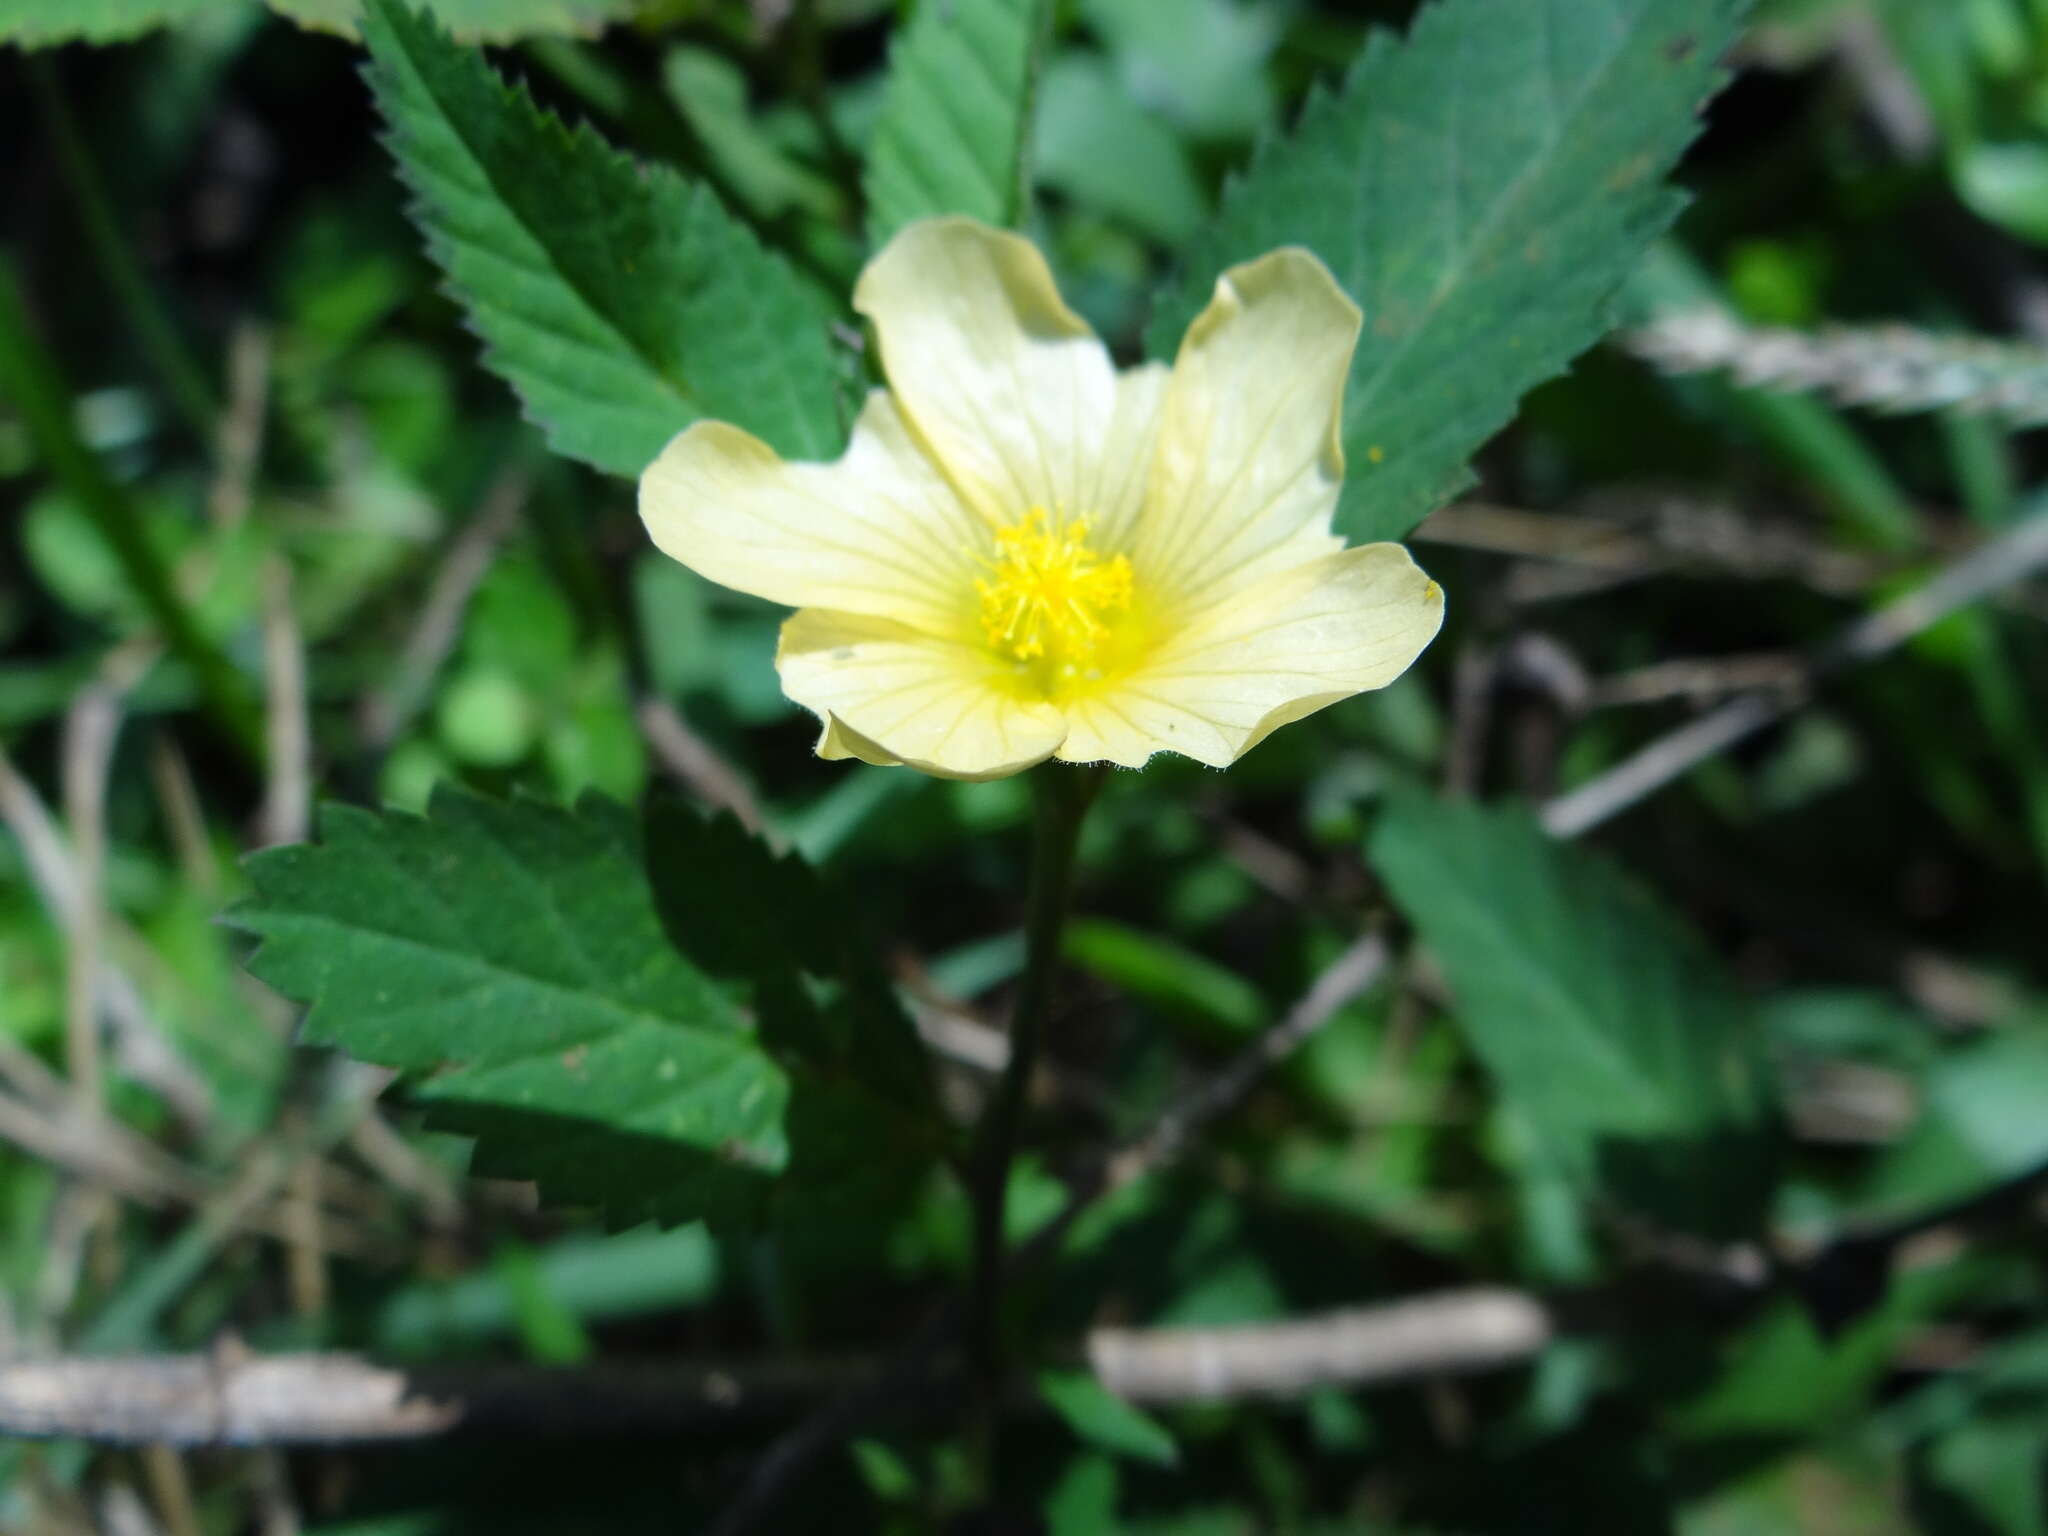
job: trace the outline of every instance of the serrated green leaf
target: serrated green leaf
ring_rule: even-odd
[[[534,802],[503,803],[444,788],[425,817],[330,807],[318,845],[267,850],[249,862],[254,895],[230,919],[263,939],[249,969],[288,996],[310,1005],[305,1038],[411,1075],[410,1093],[437,1126],[475,1137],[480,1170],[538,1181],[551,1200],[596,1205],[615,1221],[705,1219],[728,1227],[772,1222],[796,1251],[849,1253],[886,1237],[888,1215],[914,1192],[936,1146],[922,1051],[872,956],[856,956],[824,886],[796,859],[776,859],[728,820],[710,822],[677,805],[658,813],[644,838],[631,815],[594,795],[569,812]],[[645,869],[661,869],[667,925]]]
[[[1579,1182],[1666,1225],[1723,1239],[1751,1235],[1769,1187],[1771,1146],[1752,1026],[1742,998],[1699,940],[1639,887],[1596,854],[1549,838],[1529,812],[1401,796],[1391,802],[1371,845],[1373,864],[1443,967],[1457,1001],[1457,1018],[1503,1095],[1558,1164]]]
[[[592,797],[572,812],[442,790],[426,818],[329,806],[322,816],[320,844],[269,849],[248,862],[254,894],[230,919],[263,940],[248,968],[286,996],[310,1005],[305,1038],[416,1076],[414,1094],[438,1125],[479,1137],[478,1162],[485,1170],[538,1179],[554,1198],[601,1205],[618,1221],[747,1218],[791,1155],[783,1120],[792,1087],[726,990],[675,951],[664,936],[642,870],[638,831],[625,811]]]
[[[392,0],[369,0],[364,26],[372,57],[369,78],[391,129],[389,144],[417,199],[414,212],[453,290],[488,345],[486,362],[510,382],[558,451],[622,475],[637,475],[679,429],[705,417],[734,421],[792,457],[830,458],[840,442],[825,300],[727,214],[711,191],[664,167],[642,167],[583,127],[572,130],[494,73],[479,54],[456,45],[442,28]]]
[[[594,34],[610,23],[630,16],[637,8],[636,0],[428,0],[427,9],[457,38],[465,41],[507,43],[535,35]],[[359,32],[364,9],[363,0],[267,0],[271,8],[304,26],[354,36]]]
[[[1113,1453],[1168,1468],[1179,1463],[1179,1450],[1171,1434],[1153,1418],[1113,1394],[1094,1377],[1084,1372],[1046,1371],[1037,1378],[1041,1397],[1080,1439]]]
[[[1037,53],[1045,26],[1040,0],[926,0],[891,50],[888,82],[867,161],[864,180],[870,238],[877,247],[916,218],[963,213],[995,226],[1015,223],[1022,200],[1024,146]]]
[[[65,4],[45,0],[0,0],[0,42],[33,50],[73,42],[104,44],[125,41],[164,26],[177,25],[208,14],[249,8],[249,0],[65,0]]]
[[[1155,355],[1170,356],[1224,268],[1290,242],[1315,249],[1366,312],[1345,401],[1344,442],[1350,464],[1338,526],[1355,539],[1401,537],[1468,482],[1468,459],[1511,418],[1521,394],[1561,370],[1608,327],[1610,300],[1647,243],[1671,221],[1683,201],[1663,178],[1696,131],[1696,113],[1743,13],[1743,0],[1439,0],[1421,13],[1404,42],[1376,35],[1339,90],[1314,96],[1292,135],[1268,144],[1226,192],[1221,212],[1189,250],[1182,273],[1159,296],[1147,338]]]

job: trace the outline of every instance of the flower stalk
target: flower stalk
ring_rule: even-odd
[[[1010,1025],[1008,1062],[979,1126],[969,1168],[974,1226],[967,1336],[970,1370],[980,1410],[984,1468],[992,1467],[995,1415],[1003,1365],[999,1331],[1007,1188],[1025,1102],[1035,1070],[1061,956],[1062,937],[1070,905],[1079,833],[1106,770],[1046,763],[1031,774],[1035,816],[1027,901],[1025,966]]]

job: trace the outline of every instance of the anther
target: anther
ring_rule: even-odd
[[[1084,518],[1054,525],[1043,508],[1033,508],[1024,519],[997,532],[995,558],[989,562],[991,576],[977,581],[984,629],[989,641],[1022,662],[1058,656],[1063,675],[1072,675],[1080,664],[1090,661],[1104,629],[1103,616],[1129,606],[1132,593],[1129,560],[1120,554],[1103,561],[1087,543],[1091,523]]]

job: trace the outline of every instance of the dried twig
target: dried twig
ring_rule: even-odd
[[[253,1355],[231,1340],[206,1355],[20,1360],[0,1363],[0,1434],[31,1437],[78,1436],[109,1444],[157,1444],[185,1448],[386,1442],[436,1438],[462,1431],[574,1435],[760,1419],[827,1396],[834,1400],[827,1446],[861,1422],[841,1404],[943,1400],[958,1385],[941,1351],[955,1319],[943,1314],[920,1332],[913,1370],[860,1357],[717,1365],[651,1361],[564,1369],[530,1365],[385,1366],[348,1353]],[[1087,1359],[1105,1387],[1139,1401],[1183,1401],[1253,1396],[1296,1396],[1323,1385],[1360,1386],[1490,1369],[1524,1360],[1540,1350],[1556,1329],[1548,1308],[1523,1292],[1479,1287],[1270,1324],[1208,1329],[1097,1329],[1086,1340]],[[757,1468],[754,1487],[770,1491],[791,1467],[770,1457]],[[745,1529],[734,1506],[714,1530]]]
[[[1586,704],[1594,709],[1682,700],[1699,705],[1733,694],[1757,690],[1802,690],[1807,682],[1807,669],[1802,659],[1791,653],[1768,653],[1760,655],[1678,660],[1653,664],[1591,681]]]
[[[301,1536],[304,1523],[293,1492],[289,1470],[284,1455],[275,1447],[254,1448],[249,1467],[258,1536]]]
[[[110,960],[101,958],[95,967],[100,1004],[115,1027],[117,1058],[123,1071],[156,1092],[184,1122],[198,1130],[210,1122],[213,1096],[205,1080],[179,1057],[145,1006],[132,977]],[[85,897],[70,852],[41,798],[0,748],[0,819],[17,839],[38,897],[69,941],[85,914]],[[119,926],[108,918],[104,932],[114,935]]]
[[[771,41],[777,32],[789,19],[795,7],[796,0],[748,0],[756,39],[763,43]]]
[[[1422,1296],[1380,1306],[1350,1309],[1277,1323],[1218,1328],[1096,1329],[1087,1337],[1087,1357],[1100,1383],[1119,1396],[1133,1401],[1178,1402],[1256,1397],[1296,1397],[1321,1386],[1357,1386],[1491,1369],[1529,1359],[1549,1342],[1556,1328],[1549,1310],[1537,1299],[1519,1291],[1482,1288]]]
[[[236,324],[230,339],[227,364],[229,397],[216,437],[216,473],[208,495],[208,513],[218,526],[232,528],[246,518],[262,449],[269,391],[271,336],[266,326],[246,318]]]
[[[914,1026],[926,1046],[941,1057],[989,1076],[999,1076],[1009,1062],[1010,1050],[1009,1037],[1001,1030],[956,1007],[947,1006],[926,997],[912,996],[910,1010]]]
[[[1486,755],[1492,725],[1493,705],[1499,658],[1493,646],[1469,639],[1456,656],[1451,690],[1450,721],[1443,756],[1442,787],[1448,795],[1469,795],[1477,790]]]
[[[48,1074],[28,1053],[0,1051],[0,1075],[21,1099],[0,1099],[0,1138],[143,1205],[183,1204],[204,1207],[218,1196],[217,1186],[104,1116],[85,1116],[52,1098]],[[116,1030],[117,1059],[123,1071],[159,1094],[187,1124],[203,1129],[212,1116],[210,1087],[175,1052],[144,1006],[134,980],[109,959],[98,964],[98,997]],[[0,818],[17,839],[39,896],[69,938],[78,924],[84,897],[70,851],[40,798],[0,750]],[[313,1240],[318,1251],[388,1259],[390,1241],[361,1223],[320,1214]],[[304,1212],[293,1215],[274,1209],[267,1195],[238,1207],[229,1227],[302,1243],[309,1232]],[[426,1170],[412,1181],[438,1221],[449,1225],[460,1205],[443,1179]],[[372,1106],[349,1132],[357,1145],[389,1150]],[[403,1152],[386,1158],[389,1167],[403,1160]]]
[[[159,730],[151,744],[151,772],[158,800],[183,876],[200,892],[210,898],[218,893],[220,882],[219,866],[210,841],[189,764],[170,735]]]
[[[1843,11],[1836,32],[1836,54],[1845,73],[1854,82],[1870,116],[1899,158],[1911,162],[1922,160],[1937,144],[1937,127],[1921,89],[1890,47],[1877,15],[1859,8]]]
[[[68,1313],[77,1294],[79,1280],[85,1266],[85,1252],[92,1233],[100,1227],[105,1192],[85,1182],[76,1180],[60,1183],[41,1228],[42,1253],[36,1282],[34,1329],[37,1337],[56,1338],[58,1321]]]
[[[389,680],[381,687],[363,695],[357,720],[366,747],[379,753],[394,742],[423,704],[432,682],[454,646],[468,602],[489,569],[499,546],[519,523],[531,479],[524,466],[516,466],[499,477],[486,494],[483,503],[450,548],[435,576]]]
[[[129,1483],[117,1481],[111,1483],[99,1493],[98,1528],[108,1536],[166,1536],[153,1518],[141,1497]]]
[[[754,1363],[731,1367],[655,1362],[577,1368],[472,1365],[396,1368],[341,1353],[254,1355],[231,1343],[205,1355],[51,1359],[0,1363],[0,1434],[31,1437],[78,1436],[109,1444],[159,1444],[190,1448],[390,1442],[434,1438],[460,1430],[562,1434],[599,1434],[771,1417],[875,1375],[873,1362],[861,1359]]]
[[[1262,1033],[1229,1062],[1161,1115],[1149,1132],[1111,1157],[1106,1178],[1111,1187],[1122,1185],[1175,1159],[1190,1141],[1237,1106],[1264,1074],[1291,1054],[1342,1009],[1371,988],[1386,970],[1390,955],[1385,939],[1375,932],[1359,939],[1318,976],[1308,991],[1280,1021]]]
[[[105,858],[104,801],[108,772],[121,718],[122,687],[111,676],[87,687],[74,701],[65,720],[62,774],[64,802],[72,840],[71,872],[76,904],[66,935],[66,1062],[73,1090],[83,1105],[96,1106],[102,1101],[100,1033],[100,959],[104,927],[101,887]]]
[[[1649,537],[1618,520],[1549,512],[1537,512],[1479,502],[1460,502],[1438,509],[1409,535],[1414,542],[1446,545],[1490,554],[1564,562],[1614,570],[1630,570],[1656,562],[1661,553]]]
[[[1866,1063],[1843,1060],[1793,1061],[1781,1062],[1777,1070],[1785,1086],[1786,1115],[1795,1135],[1805,1141],[1849,1145],[1883,1145],[1897,1140],[1913,1122],[1920,1106],[1912,1079],[1904,1073]]]
[[[1550,800],[1542,810],[1543,825],[1555,835],[1571,837],[1613,817],[1698,764],[1791,713],[1816,684],[1848,666],[1885,654],[1958,609],[2048,568],[2048,512],[2041,512],[1955,562],[1907,596],[1848,625],[1811,657],[1804,686],[1744,695],[1658,739],[1580,788]]]
[[[0,1092],[0,1139],[81,1179],[113,1189],[125,1197],[146,1205],[202,1199],[206,1183],[143,1140],[99,1114],[70,1103],[44,1106]]]
[[[1,1072],[16,1092],[0,1094],[0,1140],[138,1205],[155,1208],[177,1205],[204,1207],[219,1196],[220,1186],[114,1120],[83,1112],[67,1100],[49,1104],[25,1093],[17,1077],[22,1059],[11,1054]],[[369,1227],[330,1215],[324,1216],[318,1233],[321,1250],[388,1260],[395,1254],[392,1242]],[[236,1229],[289,1241],[293,1234],[289,1216],[258,1201],[236,1225]]]
[[[2001,416],[2019,428],[2048,424],[2048,351],[2032,345],[1933,333],[1898,324],[1863,327],[1833,327],[1816,332],[1748,326],[1722,307],[1708,306],[1665,314],[1622,337],[1625,346],[1665,373],[1728,372],[1739,386],[1824,394],[1841,403],[1888,413],[1923,412],[1951,408]]]
[[[287,1282],[294,1312],[303,1318],[317,1318],[325,1312],[330,1293],[325,1254],[321,1201],[322,1189],[322,1163],[316,1156],[299,1157],[286,1180],[282,1209],[286,1235]]]
[[[183,1460],[170,1446],[155,1444],[143,1448],[140,1459],[167,1536],[201,1536],[202,1527],[195,1505],[190,1477]]]
[[[667,701],[652,697],[641,700],[635,712],[643,735],[660,763],[708,806],[730,812],[749,832],[760,834],[765,826],[758,802],[746,780],[688,725],[676,708]]]
[[[311,741],[306,688],[304,649],[293,609],[291,566],[282,556],[274,556],[265,563],[263,585],[263,647],[265,663],[267,775],[259,828],[259,847],[304,841],[309,831],[312,788]]]
[[[462,1198],[452,1178],[442,1167],[423,1156],[395,1130],[374,1104],[350,1133],[349,1144],[367,1166],[392,1187],[418,1200],[429,1224],[444,1231],[461,1226],[465,1215]]]
[[[1318,900],[1318,874],[1308,861],[1288,847],[1240,821],[1218,814],[1213,818],[1221,855],[1274,897],[1291,905],[1306,906]]]
[[[1824,592],[1854,596],[1894,570],[1895,562],[1832,549],[1794,529],[1751,517],[1725,502],[1648,487],[1603,497],[1581,512],[1535,512],[1478,502],[1457,503],[1439,510],[1414,531],[1412,539],[1571,568],[1549,573],[1547,585],[1525,577],[1508,594],[1518,602],[1558,596],[1678,570],[1697,570],[1743,578],[1796,580]]]
[[[73,1095],[90,1111],[101,1102],[101,1021],[103,1012],[112,1014],[120,1031],[121,1064],[151,1086],[163,1084],[172,1107],[202,1116],[210,1107],[210,1096],[201,1080],[182,1062],[136,998],[132,1009],[108,1006],[110,989],[133,990],[106,965],[103,953],[111,925],[100,891],[106,846],[104,817],[107,782],[127,694],[158,658],[158,646],[146,640],[117,648],[107,656],[97,680],[81,692],[66,715],[62,764],[63,794],[72,833],[72,850],[63,875],[54,882],[68,891],[68,903],[57,913],[67,941],[67,1062]],[[62,855],[62,844],[53,833],[39,840],[41,856]],[[32,803],[33,794],[20,782],[8,786],[8,799]]]

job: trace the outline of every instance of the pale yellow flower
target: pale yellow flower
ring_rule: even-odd
[[[1135,766],[1166,750],[1225,767],[1282,724],[1401,676],[1440,628],[1443,595],[1396,543],[1349,548],[1330,529],[1343,475],[1338,416],[1361,314],[1314,255],[1287,248],[1225,272],[1173,363],[1118,371],[1087,325],[1062,303],[1043,257],[1023,238],[950,217],[908,226],[862,272],[853,303],[873,323],[890,389],[871,392],[843,456],[834,464],[786,463],[758,439],[724,422],[698,422],[672,441],[641,479],[640,511],[657,546],[714,582],[799,609],[783,627],[777,662],[785,692],[823,720],[819,753],[972,780],[1013,774],[1048,758]]]

